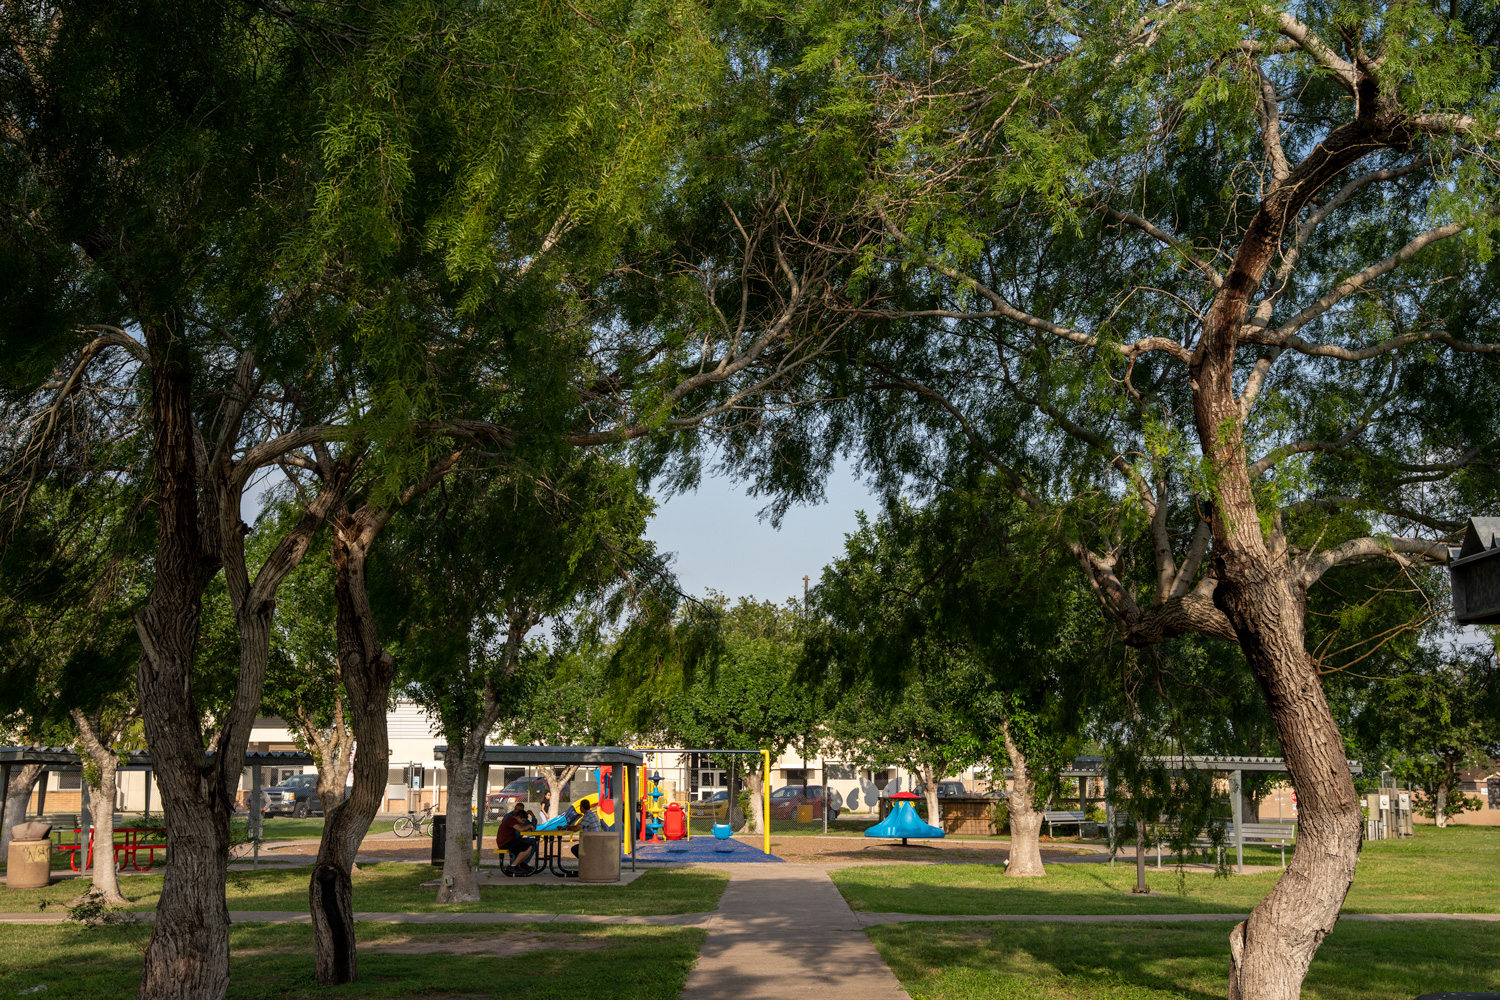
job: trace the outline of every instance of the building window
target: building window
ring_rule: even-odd
[[[57,774],[57,784],[56,786],[58,790],[77,790],[81,789],[81,772],[77,771],[60,771],[55,773]]]

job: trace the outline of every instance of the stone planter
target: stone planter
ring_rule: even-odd
[[[580,835],[579,866],[579,881],[586,883],[612,883],[620,881],[620,851],[618,834],[612,831],[584,832]]]
[[[6,885],[9,889],[33,889],[45,887],[50,883],[50,824],[38,822],[18,824],[13,833],[13,838],[8,847]]]

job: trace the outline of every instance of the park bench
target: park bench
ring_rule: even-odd
[[[1241,834],[1243,843],[1280,847],[1281,865],[1285,869],[1285,848],[1295,842],[1295,824],[1287,823],[1241,823]],[[1224,842],[1220,847],[1220,851],[1232,845],[1233,833],[1232,824],[1224,823],[1223,827],[1224,831]],[[1206,848],[1211,842],[1210,838],[1204,837],[1194,842]]]
[[[1048,826],[1049,836],[1053,835],[1053,824],[1077,825],[1081,834],[1083,825],[1086,821],[1085,812],[1076,810],[1074,811],[1044,811],[1043,817]]]

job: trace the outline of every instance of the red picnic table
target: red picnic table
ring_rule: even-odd
[[[150,840],[146,838],[163,836],[163,828],[119,828],[115,832],[124,835],[124,840],[114,844],[114,859],[116,870],[122,870],[127,865],[138,871],[148,871],[155,865],[157,851],[166,852],[166,844],[160,840]],[[69,868],[74,871],[81,871],[93,865],[95,829],[91,828],[84,865],[80,867],[78,861],[83,849],[81,828],[76,827],[72,831],[75,839],[73,843],[57,843],[54,848],[69,855]],[[139,862],[143,852],[146,858],[146,863],[143,867]]]

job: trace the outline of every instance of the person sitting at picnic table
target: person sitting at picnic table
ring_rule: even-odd
[[[509,852],[512,856],[512,866],[521,874],[528,874],[533,870],[527,862],[536,855],[537,839],[522,836],[522,832],[536,829],[529,820],[527,811],[523,803],[518,802],[512,811],[501,821],[496,836],[496,847],[499,852]]]
[[[603,825],[596,811],[592,807],[594,802],[589,798],[585,798],[571,805],[565,814],[565,828],[569,830],[580,830],[584,832],[595,832],[602,831]],[[570,849],[572,854],[577,858],[579,851],[579,845],[575,844]]]

